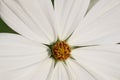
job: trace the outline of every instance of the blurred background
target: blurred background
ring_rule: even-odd
[[[14,31],[10,28],[7,26],[7,23],[6,25],[0,17],[0,33],[4,32],[11,33],[15,33],[15,31]]]

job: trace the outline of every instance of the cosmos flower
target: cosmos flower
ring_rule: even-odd
[[[90,0],[55,0],[53,7],[51,0],[0,0],[0,15],[3,20],[14,30],[19,34],[0,33],[0,80],[120,80],[120,44],[119,46],[120,38],[120,0],[98,0],[94,5],[90,7]]]

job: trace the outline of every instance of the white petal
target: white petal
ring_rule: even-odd
[[[95,80],[93,76],[91,74],[90,75],[88,71],[83,68],[85,67],[83,67],[75,61],[70,59],[69,58],[66,62],[68,71],[69,71],[71,79],[69,80]]]
[[[52,4],[50,0],[33,0],[35,1],[31,0],[2,0],[1,3],[1,7],[0,14],[3,20],[13,29],[17,32],[28,38],[32,39],[33,40],[39,41],[43,43],[49,43],[55,40],[55,35],[53,27],[52,29],[53,23],[53,18],[52,20],[53,16],[52,17],[53,13],[53,9]]]
[[[36,69],[37,71],[40,67],[40,64],[35,64],[33,65],[28,67],[27,65],[27,67],[18,69],[6,71],[7,72],[3,72],[1,73],[0,71],[0,79],[3,80],[30,80],[34,77],[32,76],[36,74]]]
[[[57,30],[58,35],[62,40],[67,38],[75,29],[80,23],[84,16],[86,12],[89,5],[90,0],[55,0],[55,7],[56,21],[56,26],[55,26]]]
[[[16,69],[23,68],[28,66],[28,67],[38,63],[49,57],[48,54],[47,47],[40,44],[37,44],[31,41],[30,41],[19,35],[13,34],[4,34],[4,33],[2,34],[1,32],[0,37],[0,73],[3,72]]]
[[[94,5],[90,11],[88,13],[85,18],[85,19],[84,23],[87,24],[88,24],[95,21],[95,20],[103,15],[108,11],[112,9],[118,5],[120,5],[120,1],[118,0],[97,0],[99,1],[95,0],[97,1],[96,4],[97,5]]]
[[[80,64],[86,69],[98,80],[120,80],[120,45],[105,45],[103,46],[97,46],[91,47],[81,48],[74,50],[73,49],[72,56],[72,57],[76,59],[77,63],[78,61],[79,63]]]
[[[35,74],[33,74],[33,78],[30,80],[49,80],[49,76],[51,75],[54,67],[54,60],[49,58],[49,59],[46,60],[41,63],[44,63],[40,65],[39,68],[38,67]]]
[[[120,4],[118,5],[117,5],[111,8],[109,5],[109,7],[110,9],[100,16],[98,17],[93,21],[89,24],[84,23],[84,22],[80,25],[79,26],[73,34],[69,40],[69,42],[68,43],[72,45],[79,45],[84,44],[84,45],[88,44],[86,45],[91,44],[109,44],[118,43],[120,40],[120,35],[119,37],[120,31],[120,14],[119,16],[120,12]],[[106,7],[108,3],[106,3],[106,5],[105,8]],[[91,15],[93,18],[94,16],[93,14],[93,16]],[[116,1],[120,2],[118,0]],[[100,13],[98,12],[97,12],[98,14]],[[102,8],[104,9],[104,7]],[[87,21],[86,19],[85,21]],[[101,10],[102,12],[102,9]]]
[[[88,10],[86,14],[87,16],[87,14],[93,7],[94,6],[101,0],[91,0],[89,5]]]
[[[70,80],[69,77],[68,73],[65,68],[65,64],[62,62],[58,62],[55,67],[54,71],[52,73],[51,79],[48,80]]]

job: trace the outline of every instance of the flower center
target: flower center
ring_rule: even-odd
[[[57,60],[65,60],[69,57],[70,57],[71,48],[70,47],[65,41],[61,41],[57,42],[53,45],[52,50],[53,57]]]

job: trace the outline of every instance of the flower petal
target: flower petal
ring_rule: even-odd
[[[52,73],[51,79],[48,80],[70,80],[69,77],[69,76],[65,68],[65,67],[64,63],[60,62],[58,62],[55,67],[54,71]]]
[[[36,70],[37,73],[33,74],[33,78],[30,80],[49,80],[49,76],[50,76],[53,70],[54,66],[54,60],[49,58],[50,59],[46,59],[46,60],[42,62],[43,64],[39,66]]]
[[[8,71],[1,74],[0,72],[0,75],[3,75],[1,76],[0,77],[1,80],[46,80],[46,79],[50,72],[51,68],[53,68],[52,64],[53,62],[53,60],[49,59],[47,59],[41,62],[42,63],[35,64],[32,66],[20,69]]]
[[[56,26],[55,26],[57,30],[59,38],[62,39],[62,40],[67,38],[75,29],[81,21],[83,18],[88,8],[90,0],[55,0],[55,8],[56,22]]]
[[[95,77],[96,77],[96,80],[119,80],[120,78],[119,74],[120,76],[120,45],[116,45],[116,44],[114,45],[109,45],[97,46],[91,47],[81,48],[74,50],[73,49],[72,56],[73,58],[86,69]]]
[[[95,80],[93,76],[91,74],[90,75],[88,71],[83,68],[83,67],[73,60],[72,59],[68,59],[66,62],[67,68],[70,74],[71,80]]]
[[[96,6],[95,4],[90,11],[88,13],[85,18],[84,23],[86,24],[90,24],[88,23],[93,22],[98,18],[104,15],[104,14],[118,5],[120,5],[120,1],[118,0],[100,0],[96,2]]]
[[[108,7],[107,3],[108,4],[107,2],[106,5],[106,6],[103,7],[104,10],[104,7],[110,8],[110,9],[104,12],[105,13],[101,15],[95,19],[95,20],[88,24],[88,23],[86,24],[83,20],[83,24],[82,22],[77,29],[76,27],[76,30],[71,37],[68,42],[69,44],[74,45],[86,45],[93,44],[91,45],[100,44],[109,44],[118,43],[120,40],[120,35],[119,37],[120,31],[120,26],[119,28],[120,22],[120,4],[116,5],[113,7],[110,6]],[[116,0],[119,2],[116,2],[116,4],[120,2],[120,1]],[[100,13],[98,12],[97,12],[98,14]],[[86,20],[85,20],[86,22],[88,21]],[[94,18],[94,15],[93,16]]]
[[[31,0],[2,0],[1,3],[1,7],[0,14],[3,20],[13,29],[17,32],[28,38],[29,38],[33,40],[39,41],[43,43],[48,43],[52,42],[56,39],[55,36],[54,30],[52,26],[53,26],[53,9],[52,5],[51,0],[33,0],[35,1]]]
[[[22,68],[13,70],[6,71],[1,73],[0,71],[0,79],[3,80],[31,80],[32,77],[33,79],[33,75],[37,72],[35,71],[39,68],[38,67],[40,68],[40,64],[35,64],[29,67]],[[6,78],[6,76],[7,76],[7,77]]]
[[[38,63],[39,63],[50,56],[48,56],[47,47],[40,44],[35,43],[19,35],[13,34],[9,34],[1,33],[0,36],[0,73],[2,72],[6,72],[6,71],[18,69],[22,68],[29,67]]]

